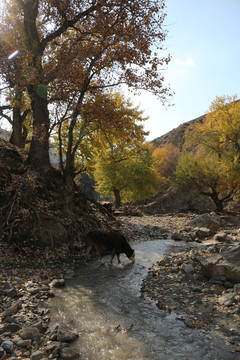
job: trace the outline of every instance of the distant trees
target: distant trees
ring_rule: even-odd
[[[120,206],[122,202],[134,202],[146,199],[154,195],[159,186],[159,178],[155,168],[151,149],[147,146],[141,146],[143,147],[136,152],[129,152],[127,156],[124,159],[118,150],[106,150],[104,157],[99,157],[95,165],[95,178],[97,182],[97,189],[100,193],[102,195],[106,197],[113,197],[114,195],[116,209]]]
[[[235,97],[217,97],[210,107],[210,109],[203,124],[198,124],[187,131],[185,135],[184,154],[179,160],[175,174],[175,185],[182,190],[189,190],[192,184],[199,194],[210,197],[215,204],[218,211],[223,211],[224,203],[230,200],[240,184],[240,104]]]
[[[176,168],[180,154],[180,150],[175,146],[171,143],[167,143],[162,147],[156,148],[153,153],[156,163],[157,171],[161,178],[164,182],[168,182],[171,177],[176,169]]]

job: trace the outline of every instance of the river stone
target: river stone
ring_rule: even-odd
[[[67,360],[75,359],[79,358],[79,352],[73,349],[68,348],[64,348],[63,350],[62,348],[62,352],[61,355],[62,359]]]
[[[12,333],[19,331],[21,328],[22,327],[18,324],[14,323],[10,323],[6,325],[5,325],[3,329],[5,333],[6,332],[10,331]]]
[[[5,294],[7,297],[14,298],[18,296],[18,293],[16,289],[13,288],[5,290]]]
[[[0,358],[1,360],[5,360],[7,357],[5,350],[1,347],[0,348]]]
[[[194,273],[195,269],[194,268],[191,264],[183,264],[182,266],[182,270],[183,270],[185,274],[189,275]]]
[[[25,339],[27,340],[19,340],[15,341],[15,343],[18,347],[22,348],[26,348],[31,344],[30,339]]]
[[[65,282],[65,280],[63,279],[55,279],[51,282],[50,286],[55,288],[59,288],[64,286]]]
[[[39,350],[34,352],[33,352],[30,358],[32,360],[39,360],[43,358],[44,354],[44,352]]]
[[[223,294],[223,295],[219,297],[218,301],[220,305],[229,306],[234,302],[235,294],[233,293],[227,293]]]
[[[13,342],[9,340],[4,340],[1,345],[2,348],[8,353],[9,353],[13,352],[14,346]]]
[[[63,329],[59,329],[58,332],[58,341],[65,342],[69,343],[74,341],[78,338],[78,334],[72,332],[66,329],[67,330]]]
[[[25,340],[29,339],[35,341],[39,341],[40,339],[40,334],[39,330],[35,327],[30,326],[30,327],[23,328],[23,329],[19,331],[19,334],[22,339]]]
[[[192,226],[192,227],[207,228],[212,232],[212,234],[218,230],[220,226],[220,221],[218,217],[214,214],[204,214],[200,216],[199,216],[195,219],[191,221],[190,221],[188,225]]]

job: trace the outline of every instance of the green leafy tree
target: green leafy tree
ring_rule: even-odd
[[[179,189],[186,189],[193,184],[200,194],[211,198],[215,204],[218,211],[223,211],[224,203],[230,200],[240,185],[239,137],[240,133],[240,106],[235,97],[217,97],[215,101],[211,104],[209,112],[206,116],[206,120],[202,124],[198,124],[188,131],[185,136],[186,141],[184,145],[185,151],[188,150],[179,160],[175,174],[175,183]]]
[[[142,145],[142,148],[135,152],[125,152],[125,158],[123,157],[121,152],[118,151],[117,147],[114,149],[106,149],[104,155],[98,158],[95,165],[94,175],[97,182],[97,190],[102,196],[115,198],[115,205],[117,209],[120,206],[122,202],[133,202],[146,199],[153,195],[156,191],[159,185],[159,178],[155,169],[155,165],[151,150],[147,145]]]

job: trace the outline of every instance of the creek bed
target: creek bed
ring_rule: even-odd
[[[101,266],[97,260],[92,260],[86,265],[81,265],[78,269],[74,278],[67,281],[65,288],[57,290],[56,296],[52,301],[52,321],[68,327],[79,334],[79,339],[72,345],[80,352],[82,360],[181,360],[226,360],[230,359],[235,360],[237,355],[230,352],[231,348],[218,338],[214,338],[207,331],[200,329],[189,329],[181,321],[177,320],[175,314],[167,314],[158,309],[154,303],[141,297],[140,289],[143,278],[146,277],[149,267],[163,255],[188,248],[191,245],[167,240],[152,240],[132,244],[136,253],[136,262],[132,265],[125,256],[121,255],[121,264],[108,265],[109,257],[104,257],[105,266]]]

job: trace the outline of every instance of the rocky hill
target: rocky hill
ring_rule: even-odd
[[[180,125],[176,128],[165,134],[151,141],[152,145],[153,143],[154,148],[161,147],[168,143],[172,143],[175,146],[181,149],[183,145],[184,141],[184,134],[186,130],[187,129],[195,124],[199,123],[203,123],[204,119],[205,119],[205,115],[202,115],[202,116],[187,122]]]

